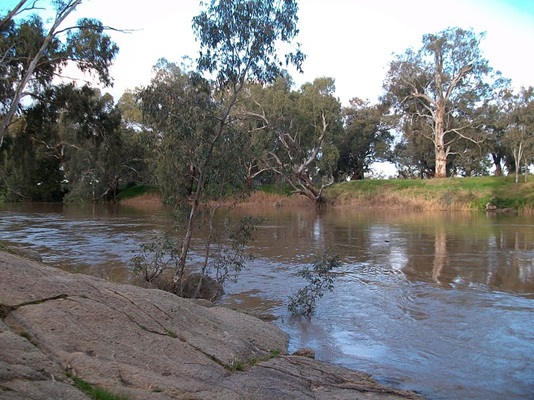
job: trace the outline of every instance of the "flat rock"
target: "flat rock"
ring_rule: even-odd
[[[378,384],[368,375],[307,358],[287,355],[287,335],[276,326],[246,314],[219,307],[206,307],[163,291],[113,283],[87,275],[69,273],[16,255],[0,251],[0,398],[5,399],[87,399],[85,395],[73,386],[69,376],[76,376],[96,386],[131,399],[383,399],[418,398],[414,393],[386,388]]]

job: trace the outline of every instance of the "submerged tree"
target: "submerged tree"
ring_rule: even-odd
[[[401,55],[397,55],[391,63],[384,86],[387,100],[401,116],[402,120],[414,120],[418,130],[412,133],[425,137],[433,143],[435,160],[435,178],[447,177],[447,157],[454,152],[452,145],[457,141],[462,139],[477,143],[484,139],[476,135],[478,130],[472,129],[477,123],[475,109],[485,105],[492,100],[495,89],[506,83],[498,72],[494,73],[487,60],[483,58],[479,44],[484,35],[457,28],[450,28],[436,34],[427,34],[423,36],[423,45],[417,53],[410,49]]]
[[[238,133],[232,111],[247,81],[270,82],[279,75],[284,64],[279,58],[278,45],[284,43],[291,45],[298,32],[297,25],[298,2],[290,0],[241,1],[235,0],[213,0],[208,3],[202,3],[205,9],[193,19],[193,28],[200,45],[198,61],[198,74],[191,77],[200,81],[202,90],[213,88],[213,93],[210,99],[202,106],[192,108],[201,122],[194,127],[201,132],[202,141],[201,145],[202,151],[192,175],[194,179],[190,197],[190,208],[180,254],[179,262],[174,281],[178,287],[181,283],[192,239],[195,220],[199,212],[200,203],[209,187],[209,182],[217,182],[218,178],[213,172],[213,167],[217,162],[224,163],[224,149],[228,148],[230,142],[224,138]],[[298,46],[285,55],[285,65],[294,64],[299,70],[304,57]],[[215,78],[213,87],[201,74]],[[189,165],[186,156],[180,163]],[[178,104],[182,101],[179,97],[173,97]]]
[[[325,253],[322,257],[318,257],[311,266],[305,267],[298,271],[298,275],[308,281],[307,285],[300,289],[294,294],[289,296],[288,309],[293,316],[303,316],[310,317],[315,310],[317,301],[324,296],[327,291],[332,292],[334,289],[334,283],[335,279],[334,270],[341,267],[341,263],[338,256]]]

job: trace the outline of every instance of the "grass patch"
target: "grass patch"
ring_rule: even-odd
[[[68,375],[73,381],[75,387],[79,389],[87,395],[94,400],[128,400],[127,396],[122,396],[116,395],[104,389],[96,387],[92,385],[86,381],[76,376]]]
[[[268,354],[261,358],[260,359],[254,358],[247,361],[239,360],[235,360],[231,365],[226,368],[233,372],[244,372],[249,368],[254,366],[263,361],[267,361],[280,355],[281,351],[278,349],[271,349]]]
[[[179,336],[176,334],[177,333],[171,330],[167,329],[166,330],[167,337],[168,336],[172,338],[176,338]]]
[[[451,178],[420,180],[367,180],[338,183],[327,190],[327,195],[339,206],[354,206],[378,208],[424,210],[484,210],[486,205],[490,202],[499,208],[512,208],[518,211],[534,209],[534,182],[523,182],[516,185],[512,176],[498,177]]]
[[[159,194],[159,191],[157,187],[149,185],[135,185],[125,189],[121,191],[118,197],[119,200],[131,199],[137,197],[148,194]]]

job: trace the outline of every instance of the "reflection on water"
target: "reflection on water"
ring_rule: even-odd
[[[515,216],[453,213],[376,213],[368,211],[330,211],[318,214],[312,209],[268,209],[248,210],[266,221],[258,230],[250,249],[256,258],[249,264],[237,283],[229,285],[223,303],[232,307],[273,314],[278,317],[276,323],[290,335],[290,351],[302,347],[313,347],[318,358],[368,372],[382,381],[399,387],[418,390],[434,399],[528,398],[534,391],[534,220]],[[2,205],[0,222],[0,239],[25,243],[41,251],[45,262],[65,268],[84,271],[124,282],[128,276],[127,263],[138,246],[156,232],[170,225],[166,210],[160,208],[147,212],[124,207],[85,207],[54,205]],[[285,308],[286,298],[304,283],[295,273],[326,249],[339,254],[344,265],[337,273],[336,290],[321,299],[315,316],[310,320],[291,318]]]

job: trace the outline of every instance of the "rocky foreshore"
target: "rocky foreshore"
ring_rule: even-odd
[[[0,251],[0,399],[90,399],[74,383],[82,381],[126,399],[254,399],[420,399],[417,394],[382,386],[365,373],[350,370],[306,357],[287,354],[287,335],[276,326],[248,315],[220,307],[210,307],[158,290],[113,283],[87,275],[69,273],[9,252]]]

